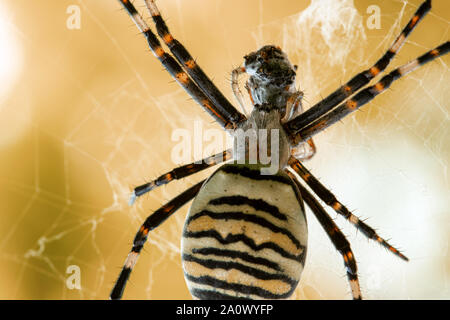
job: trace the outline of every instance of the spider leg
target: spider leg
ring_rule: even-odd
[[[139,186],[134,189],[131,196],[129,201],[129,205],[131,205],[135,202],[136,198],[141,196],[149,192],[155,188],[168,183],[174,180],[178,180],[199,172],[211,167],[217,164],[224,162],[228,160],[232,157],[232,150],[226,150],[221,153],[216,154],[212,156],[205,158],[200,162],[196,162],[181,166],[174,169],[160,176],[154,180]]]
[[[393,253],[402,259],[408,261],[407,257],[403,255],[400,251],[393,247],[385,240],[378,235],[375,230],[360,220],[348,210],[345,206],[341,204],[331,192],[324,186],[304,167],[302,163],[295,158],[291,157],[289,160],[290,167],[299,175],[321,200],[334,209],[337,213],[341,215],[352,224],[368,238],[376,241]]]
[[[240,106],[243,113],[245,113],[245,108],[243,96],[242,92],[239,87],[239,83],[238,80],[240,75],[246,72],[244,67],[238,67],[234,69],[233,68],[231,75],[231,85],[233,93]]]
[[[184,191],[157,210],[147,218],[138,231],[133,242],[133,247],[128,255],[121,272],[110,294],[110,299],[121,299],[128,279],[134,266],[136,263],[140,253],[147,239],[149,232],[157,227],[161,224],[175,212],[185,204],[191,200],[196,196],[205,180],[204,180]]]
[[[290,171],[286,170],[286,171],[295,182],[299,189],[302,197],[317,219],[326,232],[332,243],[342,256],[344,260],[344,264],[347,270],[347,276],[352,293],[353,299],[358,300],[362,299],[359,282],[357,274],[357,264],[350,246],[350,244],[338,227],[311,193],[299,183],[297,179]]]
[[[296,91],[288,100],[285,114],[281,121],[283,123],[284,123],[295,117],[303,111],[301,100],[303,97],[303,91]],[[315,155],[316,151],[316,147],[314,142],[312,138],[304,142],[302,142],[291,148],[291,154],[295,156],[295,158],[305,160],[309,160]]]
[[[159,41],[155,34],[150,29],[142,17],[137,11],[132,3],[128,0],[119,0],[120,2],[127,11],[141,32],[146,38],[149,45],[150,49],[171,75],[186,91],[201,106],[220,124],[227,129],[235,128],[240,121],[245,120],[245,116],[244,116],[232,107],[233,110],[230,109],[221,105],[216,105],[189,76],[172,56],[163,50]]]
[[[323,115],[356,92],[358,90],[370,82],[375,76],[384,71],[391,61],[401,48],[410,33],[431,8],[431,0],[427,0],[420,6],[414,15],[388,50],[372,67],[358,74],[345,84],[315,105],[294,119],[286,123],[285,127],[290,132],[296,132],[314,120]]]
[[[408,73],[429,62],[437,58],[446,54],[450,51],[450,42],[446,42],[416,59],[394,70],[385,76],[378,82],[374,85],[366,88],[362,90],[352,97],[328,113],[312,122],[291,136],[292,141],[297,144],[302,141],[308,140],[309,138],[333,124],[372,100],[379,94],[385,91],[392,83]]]
[[[200,88],[213,102],[217,106],[227,112],[229,119],[237,123],[245,119],[245,116],[235,109],[235,108],[223,95],[195,61],[187,50],[178,40],[173,37],[159,11],[154,0],[145,0],[145,3],[151,15],[156,27],[158,33],[160,37],[165,43],[183,68]]]
[[[312,158],[315,154],[317,149],[316,148],[315,144],[312,138],[311,138],[306,141],[309,146],[311,151],[310,151],[309,155],[306,155],[308,156],[304,158],[304,160],[308,160]]]

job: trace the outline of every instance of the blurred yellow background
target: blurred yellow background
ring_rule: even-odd
[[[204,128],[219,128],[171,79],[147,48],[145,41],[116,0],[31,1],[0,1],[0,74],[2,86],[0,93],[0,211],[0,299],[107,299],[140,224],[152,210],[212,171],[165,186],[138,200],[132,208],[126,204],[132,188],[174,167],[171,157],[173,130],[183,128],[192,131],[194,120],[204,120]],[[350,240],[358,262],[363,297],[370,299],[450,299],[450,248],[450,179],[448,170],[450,155],[449,55],[411,74],[363,109],[316,137],[317,156],[305,164],[346,205],[404,251],[411,261],[404,263],[358,233],[339,217],[336,221]],[[159,0],[158,5],[174,36],[183,42],[225,95],[234,103],[229,84],[231,70],[242,63],[242,57],[264,44],[280,44],[298,67],[298,85],[305,93],[305,107],[311,106],[354,74],[373,64],[389,46],[420,4],[421,0],[359,0],[355,1],[313,0]],[[179,245],[186,207],[152,233],[127,287],[124,299],[190,299],[181,270]],[[307,263],[295,299],[350,299],[342,259],[308,210],[309,242]],[[412,34],[392,66],[400,65],[449,39],[450,1],[434,0],[432,11]],[[79,266],[81,273],[81,289],[68,289],[66,268],[71,265]],[[368,7],[374,4],[380,9],[381,28],[371,30],[367,25]],[[79,8],[80,29],[71,29],[71,18]],[[148,17],[142,1],[136,0],[135,5]]]

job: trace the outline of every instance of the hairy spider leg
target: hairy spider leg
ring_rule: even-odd
[[[376,241],[386,248],[391,252],[402,259],[408,261],[408,258],[402,254],[399,250],[390,245],[387,241],[380,237],[373,228],[366,224],[353,214],[341,203],[337,199],[325,186],[306,169],[300,161],[292,157],[289,160],[289,165],[305,182],[313,191],[316,195],[336,212],[342,216],[352,224],[368,238],[372,240]]]
[[[200,88],[213,102],[215,106],[227,115],[229,122],[238,123],[245,120],[247,118],[242,114],[228,101],[195,61],[187,50],[178,40],[173,37],[159,11],[154,0],[145,0],[145,3],[151,15],[156,27],[157,32],[162,40],[163,40],[183,68]]]
[[[396,80],[423,65],[443,55],[447,54],[450,50],[450,42],[446,42],[434,49],[429,51],[418,58],[398,68],[386,75],[378,82],[374,85],[366,88],[357,93],[356,95],[340,105],[325,115],[317,119],[303,128],[292,137],[292,140],[297,143],[308,139],[314,135],[335,123],[364,105],[386,90]]]
[[[414,15],[384,55],[370,68],[356,75],[352,79],[325,98],[303,113],[285,124],[285,127],[289,133],[293,133],[297,132],[314,120],[323,115],[340,103],[352,95],[358,90],[367,84],[376,76],[385,70],[391,61],[402,47],[407,37],[427,13],[431,8],[431,0],[427,0],[420,6]]]
[[[245,73],[245,67],[238,67],[234,69],[233,68],[231,75],[231,85],[232,91],[241,108],[242,112],[245,113],[245,108],[243,95],[241,89],[240,91],[239,82],[239,76]]]
[[[185,204],[194,198],[199,191],[205,180],[203,180],[183,192],[165,204],[148,217],[141,226],[134,239],[132,248],[127,257],[121,272],[110,294],[110,298],[114,300],[117,299],[121,299],[124,290],[132,270],[138,259],[140,253],[146,241],[147,241],[148,233],[160,225],[175,212]]]
[[[282,124],[288,121],[292,118],[295,117],[302,112],[302,107],[301,100],[303,96],[303,92],[297,91],[288,99],[288,103],[286,107],[286,113],[282,120]],[[312,138],[311,138],[306,141],[310,152],[304,152],[306,147],[303,142],[291,148],[291,155],[297,159],[308,160],[312,158],[316,153],[317,150],[314,142]],[[298,156],[299,148],[302,148],[300,152],[302,153],[301,157]]]
[[[200,105],[222,126],[227,129],[231,129],[236,127],[237,123],[232,115],[226,110],[220,106],[216,106],[205,94],[189,76],[172,56],[163,50],[157,37],[150,29],[140,14],[136,10],[133,4],[128,0],[119,0],[120,2],[127,11],[141,32],[146,38],[151,50],[158,59],[175,80],[179,83],[194,100]]]
[[[287,170],[286,171],[294,181],[299,189],[302,197],[317,219],[325,231],[338,252],[341,254],[344,260],[344,264],[347,270],[347,276],[350,286],[352,294],[354,300],[358,300],[362,299],[357,272],[357,264],[350,246],[350,244],[341,231],[324,209],[309,191],[301,185],[295,176]]]
[[[228,149],[220,153],[205,158],[200,161],[198,161],[178,167],[160,176],[156,179],[144,184],[137,187],[133,191],[129,201],[129,205],[131,205],[135,202],[136,198],[141,196],[160,186],[168,183],[174,180],[178,180],[199,172],[223,162],[224,162],[232,158],[232,150]]]

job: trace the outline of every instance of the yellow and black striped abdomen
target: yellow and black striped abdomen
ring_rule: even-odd
[[[307,228],[303,204],[298,189],[289,176],[281,171],[274,175],[261,175],[259,166],[227,164],[217,170],[205,183],[191,206],[184,228],[182,243],[182,259],[186,282],[193,297],[200,299],[287,299],[294,291],[300,278],[306,256],[307,236]]]

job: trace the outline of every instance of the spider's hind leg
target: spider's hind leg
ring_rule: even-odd
[[[117,299],[121,299],[124,290],[132,270],[136,263],[150,231],[156,228],[185,204],[194,198],[198,193],[205,180],[203,180],[185,191],[174,198],[150,215],[141,226],[135,237],[131,251],[128,255],[121,272],[110,294],[110,298],[114,300]]]
[[[362,299],[357,272],[357,264],[350,246],[350,244],[338,227],[319,203],[308,190],[301,185],[290,171],[286,170],[288,174],[294,181],[299,189],[303,199],[316,217],[319,222],[324,229],[333,244],[342,256],[344,261],[344,264],[347,270],[347,276],[350,286],[353,298],[353,299],[358,300]]]
[[[377,242],[394,254],[407,262],[408,258],[378,235],[374,229],[362,221],[348,210],[345,206],[340,203],[333,194],[312,175],[303,165],[300,161],[291,157],[289,160],[289,165],[305,182],[313,191],[316,195],[336,212],[342,216],[353,225],[358,230],[362,232],[362,234],[368,238]]]

